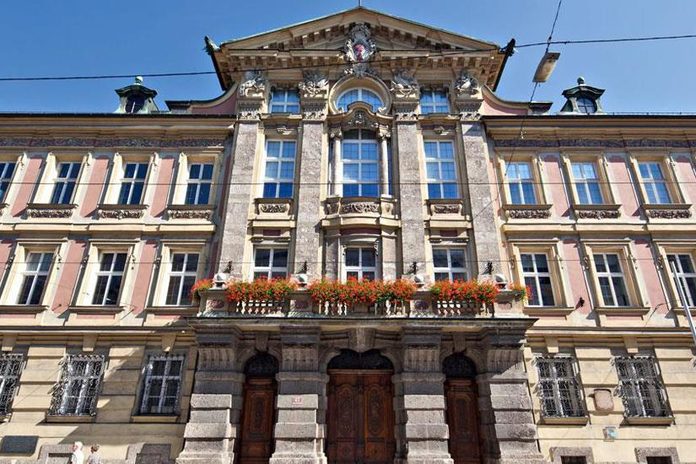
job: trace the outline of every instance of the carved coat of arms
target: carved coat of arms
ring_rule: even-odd
[[[370,29],[366,24],[358,23],[351,29],[349,38],[346,42],[344,51],[347,60],[352,63],[363,63],[371,59],[375,52],[376,46],[370,36]]]

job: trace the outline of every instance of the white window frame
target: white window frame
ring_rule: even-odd
[[[97,403],[105,370],[106,359],[104,355],[71,354],[64,358],[60,378],[53,391],[53,395],[50,414],[58,416],[92,416],[97,414]],[[70,395],[70,385],[78,381],[79,389],[76,406],[71,412],[67,411],[69,399],[75,397]],[[77,374],[73,372],[74,363],[83,362],[89,367],[86,374]],[[91,396],[89,389],[92,382],[96,383]]]
[[[179,411],[180,399],[184,374],[186,369],[185,358],[184,354],[159,354],[155,355],[150,355],[144,369],[142,393],[140,403],[138,410],[140,415],[178,415]],[[177,380],[176,399],[171,411],[164,411],[164,404],[166,388],[168,380]],[[154,362],[165,362],[164,375],[153,375]],[[155,412],[147,411],[146,408],[151,397],[159,397],[158,404]],[[175,376],[170,374],[171,365],[173,361],[180,361],[181,367],[179,374]],[[152,388],[153,380],[161,380],[161,385],[159,391],[156,396],[152,394]]]
[[[638,175],[646,195],[645,199],[648,204],[671,204],[675,201],[673,192],[669,185],[669,179],[665,172],[665,168],[662,162],[651,160],[646,160],[637,162]],[[660,173],[661,179],[657,179],[653,177],[652,169],[648,168],[649,177],[644,177],[641,171],[641,165],[646,165],[657,166]],[[666,203],[662,201],[653,201],[651,198],[651,193],[655,196],[655,200],[659,200],[659,193],[657,189],[658,184],[663,185],[668,196],[668,200]]]
[[[354,103],[359,101],[371,106],[373,112],[377,113],[380,109],[384,108],[385,104],[378,92],[369,88],[361,87],[347,89],[338,96],[335,101],[336,108],[340,111],[347,111],[349,106]],[[346,104],[344,108],[341,106],[340,102],[342,98],[352,91],[357,91],[358,97],[354,100]],[[364,99],[363,95],[365,91],[369,92],[375,96],[380,103],[380,107],[375,107],[373,102],[370,102]]]
[[[605,193],[601,182],[603,182],[599,167],[596,162],[587,160],[576,160],[570,162],[570,173],[575,191],[577,203],[581,205],[601,205],[606,203]],[[598,202],[593,200],[589,184],[596,184],[600,197]],[[591,178],[585,176],[585,166],[590,166],[595,177]],[[574,167],[581,166],[581,176],[577,178]],[[581,190],[585,195],[586,201],[582,201]]]
[[[258,246],[254,248],[254,261],[251,278],[253,279],[258,278],[263,278],[260,276],[256,278],[256,274],[266,273],[266,279],[271,279],[274,273],[284,273],[286,278],[288,275],[288,267],[290,258],[289,249],[288,247],[270,246]],[[261,250],[269,250],[269,266],[257,266],[256,262],[257,260],[257,253]],[[279,251],[286,251],[286,266],[280,266],[276,265],[276,253]]]
[[[300,98],[299,91],[296,89],[272,88],[270,93],[269,104],[269,113],[281,113],[298,114],[300,111]],[[289,101],[287,97],[291,94],[297,95],[297,101]],[[282,100],[275,100],[276,93],[282,93],[283,96]],[[274,106],[278,106],[282,108],[281,110],[274,110]]]
[[[469,276],[468,267],[468,262],[467,249],[464,247],[452,247],[432,246],[433,260],[433,280],[436,280],[436,275],[439,273],[448,275],[448,280],[453,282],[453,274],[463,274],[464,276],[463,280],[468,280]],[[447,267],[436,267],[434,256],[436,250],[445,251],[447,255]],[[464,263],[464,267],[452,267],[452,251],[461,251],[463,255]]]
[[[683,251],[673,251],[671,250],[666,253],[666,261],[669,274],[672,278],[673,289],[676,297],[675,300],[682,305],[684,303],[681,299],[677,285],[680,285],[684,293],[689,307],[692,308],[696,307],[696,290],[692,293],[689,288],[688,281],[691,280],[696,288],[696,269],[692,253]],[[680,258],[686,257],[689,261],[694,272],[685,272]],[[674,262],[675,266],[676,274],[673,273],[671,263]]]
[[[74,203],[74,199],[76,195],[77,188],[82,168],[82,163],[77,161],[61,161],[56,164],[56,176],[54,182],[53,191],[51,194],[50,203],[55,204],[61,204],[66,205]],[[69,165],[68,172],[68,176],[61,176],[61,169],[63,165]],[[72,185],[72,189],[68,197],[66,199],[66,190],[71,183]],[[60,190],[58,201],[54,201],[54,197],[56,196],[59,188]],[[70,173],[74,173],[74,177],[70,177]],[[74,172],[75,166],[77,166],[77,172]]]
[[[206,205],[211,204],[211,197],[213,193],[213,178],[215,170],[215,165],[211,162],[194,162],[188,164],[187,168],[188,174],[186,189],[184,193],[184,204],[191,205]],[[208,184],[208,202],[201,202],[201,187]],[[188,190],[192,187],[195,189],[194,200],[193,202],[188,202]],[[193,166],[199,166],[199,176],[195,178],[191,176],[191,170]],[[204,179],[203,176],[206,166],[210,166],[211,171],[211,175],[210,179]]]
[[[286,139],[267,139],[265,146],[265,155],[263,171],[263,181],[261,187],[260,197],[277,199],[284,198],[293,198],[295,193],[295,180],[297,152],[297,141]],[[292,161],[292,178],[285,178],[281,176],[282,168],[282,163],[287,163]],[[267,168],[269,162],[278,163],[277,176],[267,176]],[[280,197],[280,185],[291,183],[291,195]],[[270,155],[268,148],[270,143],[279,143],[279,149],[277,157]],[[283,156],[285,147],[290,144],[294,145],[293,155],[290,159]],[[274,184],[275,188],[274,195],[270,196],[266,196],[265,188],[266,184]]]
[[[18,164],[16,160],[0,160],[0,189],[4,184],[7,187],[3,190],[0,190],[0,203],[4,203],[7,202],[8,193],[13,183],[13,179],[18,169]]]
[[[55,253],[50,251],[30,251],[27,255],[23,270],[21,273],[21,284],[17,304],[20,305],[39,305],[42,301],[48,285],[52,267],[55,259]],[[40,277],[44,277],[44,283],[37,303],[32,303],[26,302],[32,300],[36,289],[37,281]],[[22,291],[28,278],[32,279],[31,287],[27,296],[27,300],[21,302]],[[32,264],[31,258],[36,255],[39,256],[36,269],[28,269]],[[47,268],[42,269],[42,265],[45,263],[44,256],[49,256],[48,264]]]
[[[24,365],[24,358],[22,354],[16,353],[0,353],[0,417],[5,416],[11,413],[12,404],[19,386],[19,381]]]
[[[509,205],[538,205],[539,203],[538,195],[535,178],[534,167],[531,161],[525,161],[512,161],[507,163],[505,171],[506,177],[505,181],[508,185]],[[518,165],[526,165],[529,169],[530,178],[523,178],[519,176]],[[530,199],[526,198],[524,186],[526,184],[531,184],[534,198]],[[522,201],[516,204],[513,200],[513,185],[519,190],[519,195]],[[511,177],[511,171],[513,169],[518,174],[515,178]]]
[[[345,136],[349,132],[344,132],[344,136],[341,142],[341,152],[342,174],[341,187],[343,196],[345,196],[346,186],[354,185],[358,185],[358,197],[366,196],[371,198],[375,198],[379,197],[381,193],[380,164],[380,149],[376,134],[374,138],[364,138],[363,135],[366,129],[358,129],[358,138],[349,138]],[[362,179],[362,173],[363,165],[374,165],[378,177],[373,181]],[[347,159],[345,155],[346,151],[346,144],[354,144],[358,146],[358,159]],[[377,156],[375,159],[363,159],[363,145],[374,145]],[[358,165],[359,179],[347,179],[345,175],[346,169],[350,165]],[[365,187],[373,185],[376,187],[376,195],[366,195],[364,192]]]
[[[618,390],[624,406],[624,416],[629,417],[668,417],[670,414],[665,390],[660,375],[659,368],[655,356],[627,356],[614,358],[614,363],[619,381]],[[651,414],[651,409],[656,412]]]
[[[344,257],[344,267],[343,280],[347,282],[349,273],[357,273],[357,280],[364,280],[364,274],[371,272],[374,276],[373,280],[377,280],[379,278],[378,269],[378,255],[377,250],[374,246],[357,244],[352,246],[352,244],[344,247],[343,253]],[[358,254],[358,266],[348,265],[347,260],[347,254],[349,250],[356,250],[360,250]],[[369,266],[363,265],[363,250],[371,250],[374,254],[374,266]]]
[[[28,258],[31,253],[49,253],[53,254],[53,258],[40,302],[37,306],[47,306],[54,296],[57,290],[57,280],[60,274],[61,264],[59,257],[66,256],[70,245],[67,241],[54,241],[39,239],[30,239],[18,241],[13,251],[14,257],[11,265],[6,272],[7,277],[2,292],[2,298],[0,298],[0,304],[9,305],[17,305],[23,284],[25,271],[27,270]]]
[[[553,307],[558,306],[558,298],[554,283],[554,268],[552,265],[552,259],[547,252],[531,250],[531,251],[521,250],[519,263],[521,276],[523,285],[527,286],[526,279],[529,278],[534,279],[535,291],[539,298],[539,304],[532,304],[531,298],[527,301],[527,306],[532,307]],[[553,302],[550,304],[544,304],[541,289],[540,278],[548,278],[552,293]],[[522,259],[522,255],[531,255],[534,270],[530,272],[524,270]],[[545,255],[548,272],[542,272],[538,270],[537,256]]]
[[[195,282],[198,276],[198,270],[201,264],[200,254],[196,252],[184,251],[175,251],[171,253],[170,266],[167,281],[167,293],[165,297],[165,305],[170,306],[175,306],[190,305],[191,301],[190,290],[185,293],[186,287],[185,282],[187,278],[193,278],[192,286]],[[179,283],[176,292],[177,297],[175,302],[168,302],[169,288],[172,284],[172,278],[179,278]],[[182,270],[176,271],[173,269],[174,257],[179,254],[184,255],[184,258]],[[195,269],[193,271],[187,270],[189,261],[194,254],[196,257]]]
[[[579,381],[578,371],[576,367],[576,361],[573,357],[565,355],[557,355],[555,356],[539,356],[535,358],[538,380],[537,388],[541,405],[541,412],[544,417],[586,417],[582,387]],[[542,365],[545,365],[549,376],[542,376]]]
[[[610,251],[598,251],[593,253],[592,258],[594,267],[595,277],[597,280],[598,292],[602,302],[602,307],[630,307],[632,303],[632,296],[629,287],[624,265],[622,261],[624,257],[621,253]],[[627,305],[619,305],[617,294],[614,282],[614,278],[621,278],[627,301]],[[606,278],[610,288],[613,304],[607,304],[604,298],[601,288],[600,278]],[[608,255],[616,255],[621,272],[609,271],[608,259]],[[607,270],[600,272],[597,268],[597,257],[601,257],[603,266]]]
[[[119,205],[139,205],[144,204],[144,199],[146,191],[147,182],[149,167],[148,163],[139,161],[128,161],[123,164],[123,173],[121,177],[119,191],[117,200]],[[142,184],[142,188],[140,193],[140,197],[136,203],[133,202],[133,197],[136,185]],[[136,165],[136,167],[132,177],[126,177],[126,171],[129,165]],[[127,198],[123,203],[121,199],[122,192],[126,185],[129,185],[129,192]],[[144,177],[141,178],[137,177],[142,166],[145,166],[145,170]]]
[[[448,92],[444,89],[421,89],[420,102],[420,114],[435,114],[450,113],[450,104],[448,96]],[[444,103],[435,101],[435,97],[438,93],[444,96]],[[429,103],[423,103],[423,97],[428,94],[433,101]],[[438,109],[444,106],[445,107],[444,111],[438,111]]]
[[[98,264],[95,274],[94,286],[92,294],[91,305],[96,306],[118,306],[123,292],[126,272],[129,264],[129,257],[127,252],[123,251],[106,250],[99,253]],[[117,301],[111,304],[105,302],[113,281],[114,277],[120,277],[120,282],[118,292]],[[101,303],[94,302],[97,292],[97,287],[100,277],[106,277],[107,281],[104,294],[103,294]],[[113,256],[109,270],[101,270],[102,261],[107,254],[112,254]],[[118,255],[124,255],[125,257],[123,271],[113,270],[116,264]]]
[[[459,183],[459,175],[457,163],[457,151],[456,146],[453,140],[443,140],[427,138],[423,142],[423,150],[425,161],[425,170],[427,194],[427,199],[461,199],[461,194]],[[443,179],[442,172],[442,164],[453,164],[454,170],[454,180]],[[438,178],[431,178],[428,173],[428,164],[437,164],[438,170]],[[451,145],[452,153],[452,158],[444,158],[441,154],[442,152],[441,145]],[[455,192],[455,196],[444,196],[444,184],[454,184]],[[436,147],[436,156],[428,155],[425,146],[430,143],[434,143]],[[439,196],[435,197],[430,197],[430,185],[439,185]]]

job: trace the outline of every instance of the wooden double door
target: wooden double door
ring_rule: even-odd
[[[392,371],[364,370],[329,370],[330,380],[328,387],[326,454],[330,464],[385,464],[393,462],[395,451],[392,375]]]
[[[242,412],[236,462],[238,464],[267,464],[274,450],[273,430],[275,422],[276,381],[272,378],[248,378],[244,385],[243,405]]]
[[[449,447],[450,454],[455,464],[477,464],[482,462],[481,456],[477,394],[474,379],[447,379],[445,386],[446,394],[447,422],[450,430]]]

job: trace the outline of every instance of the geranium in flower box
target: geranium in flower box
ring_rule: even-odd
[[[209,279],[203,279],[196,281],[191,288],[190,293],[192,301],[200,300],[202,292],[206,291],[212,288],[213,284],[213,280],[208,278]]]

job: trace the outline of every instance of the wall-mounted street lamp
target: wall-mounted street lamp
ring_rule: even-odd
[[[547,82],[555,67],[560,56],[560,52],[549,52],[547,51],[542,58],[538,66],[534,75],[533,82],[538,83],[542,83]]]

